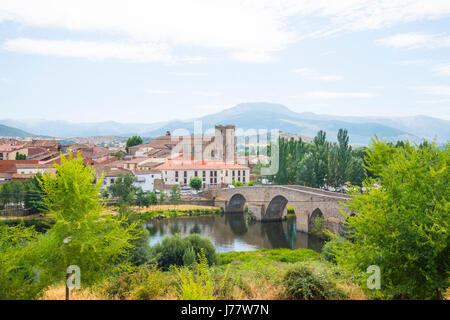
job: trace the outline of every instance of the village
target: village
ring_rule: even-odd
[[[21,140],[12,138],[0,140],[0,183],[17,181],[24,182],[38,173],[49,173],[54,172],[54,164],[60,164],[61,156],[66,156],[70,152],[81,154],[85,163],[95,168],[96,178],[103,178],[102,189],[107,189],[120,175],[133,174],[135,187],[140,188],[146,193],[151,192],[169,194],[174,185],[179,185],[183,194],[191,194],[193,190],[189,186],[190,179],[197,177],[202,179],[202,189],[226,187],[236,182],[246,184],[255,179],[254,170],[257,163],[257,158],[237,155],[235,145],[235,127],[231,125],[225,126],[215,125],[215,134],[209,135],[174,136],[169,132],[148,142],[126,148],[102,146],[90,143],[61,144],[58,140],[42,139]]]

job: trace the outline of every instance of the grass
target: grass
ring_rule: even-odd
[[[155,205],[147,207],[138,207],[134,206],[129,208],[138,214],[139,219],[143,221],[147,221],[156,218],[173,218],[191,216],[219,214],[221,211],[221,209],[217,207],[211,206],[185,205]]]

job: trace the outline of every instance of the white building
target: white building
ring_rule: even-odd
[[[214,160],[205,160],[201,161],[193,160],[168,160],[168,161],[154,168],[161,171],[161,176],[165,185],[189,185],[190,179],[194,177],[198,177],[202,179],[203,183],[203,188],[210,186],[218,186],[231,184],[233,180],[242,182],[244,184],[249,183],[250,171],[249,167],[244,166],[232,163],[226,163],[222,161]]]
[[[139,187],[141,187],[144,192],[154,191],[154,180],[157,179],[161,179],[161,173],[160,171],[152,170],[133,170],[133,173],[136,179],[134,186]]]

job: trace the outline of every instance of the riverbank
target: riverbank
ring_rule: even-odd
[[[352,300],[369,299],[368,295],[352,280],[351,276],[347,274],[322,258],[320,254],[310,249],[263,249],[249,252],[232,252],[216,254],[217,262],[207,269],[207,280],[212,289],[212,299],[224,299],[251,300],[255,299],[268,300],[293,299],[288,293],[286,274],[299,266],[305,267],[318,279],[334,290],[331,298]],[[132,272],[119,275],[90,290],[75,290],[72,295],[74,299],[96,300],[101,299],[130,299],[173,300],[180,299],[178,288],[186,269],[182,271],[171,268],[166,271],[157,268],[140,266]],[[45,293],[42,299],[64,299],[65,293],[62,283],[60,286],[49,288]]]
[[[142,221],[149,221],[153,219],[174,218],[181,217],[198,216],[213,215],[220,214],[221,210],[219,207],[209,206],[189,205],[183,204],[167,204],[163,205],[154,205],[146,207],[142,207],[132,206],[128,208],[137,214],[137,218]],[[119,212],[119,208],[110,208],[111,211]]]

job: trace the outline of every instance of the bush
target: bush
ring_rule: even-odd
[[[336,288],[335,284],[326,279],[322,274],[315,274],[309,269],[302,264],[298,263],[288,270],[283,280],[286,290],[286,295],[288,299],[307,300],[323,300],[343,298],[346,297],[344,293]]]
[[[174,234],[176,235],[163,239],[161,243],[154,245],[151,249],[151,256],[157,260],[158,265],[162,268],[167,270],[172,265],[182,266],[185,265],[183,259],[187,251],[192,250],[197,257],[203,247],[209,266],[216,262],[215,248],[210,239],[199,236],[198,234],[194,234],[184,237],[179,234]]]
[[[326,242],[322,249],[321,253],[322,255],[325,259],[326,260],[330,262],[336,263],[335,256],[336,252],[336,248],[346,241],[345,239],[341,238],[335,238],[331,240],[327,242]]]
[[[168,280],[164,273],[156,268],[154,265],[143,265],[136,268],[131,272],[123,273],[115,277],[110,278],[103,289],[107,297],[113,299],[127,299],[129,298],[137,300],[149,300],[164,294],[166,292],[168,285]]]

